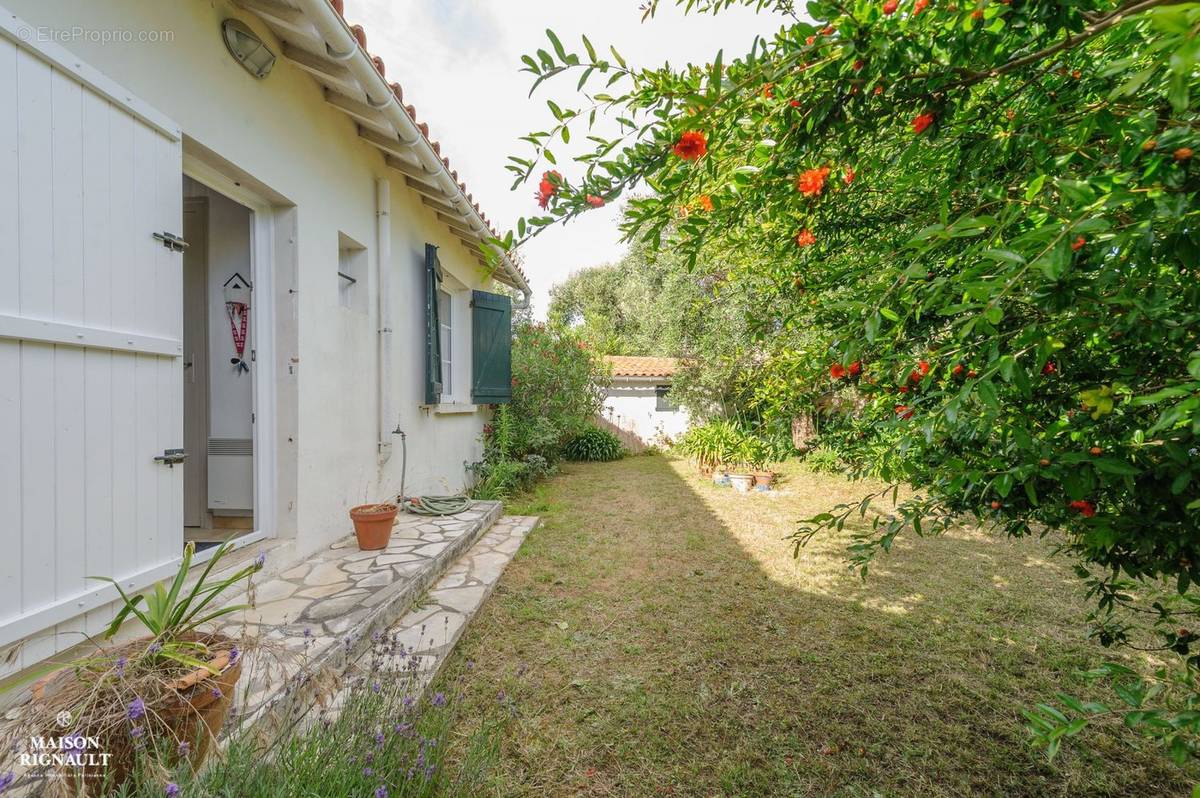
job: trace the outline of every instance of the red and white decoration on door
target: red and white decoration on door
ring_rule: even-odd
[[[236,355],[230,360],[237,374],[249,371],[249,367],[245,360],[244,355],[248,328],[251,286],[240,274],[235,272],[224,284],[225,306],[229,321]]]

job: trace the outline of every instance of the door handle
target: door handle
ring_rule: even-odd
[[[188,360],[183,363],[183,368],[186,370],[191,370],[188,376],[190,383],[195,384],[194,357],[194,351]]]

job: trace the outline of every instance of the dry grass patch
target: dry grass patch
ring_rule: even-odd
[[[472,687],[465,700],[483,710],[521,665],[528,669],[516,692],[521,715],[505,736],[490,788],[497,796],[585,795],[1156,795],[1185,793],[1187,780],[1157,753],[1121,731],[1091,733],[1092,749],[1071,748],[1050,765],[1029,743],[1019,711],[1065,684],[1082,692],[1070,674],[1107,656],[1084,638],[1085,606],[1069,570],[1044,541],[1009,541],[967,529],[936,539],[905,540],[862,581],[847,570],[843,551],[850,537],[816,539],[794,560],[788,540],[796,519],[862,496],[870,486],[790,468],[777,492],[744,496],[701,480],[685,462],[662,457],[637,457],[610,464],[573,465],[514,510],[543,517],[461,643],[449,669],[454,673],[473,663]]]

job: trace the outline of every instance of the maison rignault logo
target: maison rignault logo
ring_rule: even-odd
[[[62,766],[85,768],[96,767],[103,768],[107,766],[111,754],[101,751],[99,738],[75,733],[67,733],[59,737],[49,736],[30,736],[27,749],[18,755],[18,765],[27,768]],[[62,711],[56,717],[56,721],[60,728],[67,728],[71,725],[72,717],[68,711]]]

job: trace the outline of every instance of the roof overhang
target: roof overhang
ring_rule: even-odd
[[[428,124],[418,123],[413,105],[404,106],[401,85],[385,81],[383,62],[365,50],[365,34],[360,26],[350,26],[329,0],[236,0],[238,5],[261,20],[283,44],[282,57],[309,74],[322,86],[326,102],[355,121],[360,139],[382,151],[387,166],[401,174],[406,185],[421,196],[424,203],[485,269],[489,266],[480,249],[490,248],[499,262],[491,277],[522,293],[515,305],[519,308],[527,307],[532,293],[527,277],[514,257],[488,242],[499,237],[447,159],[441,155],[440,144],[430,138]]]

